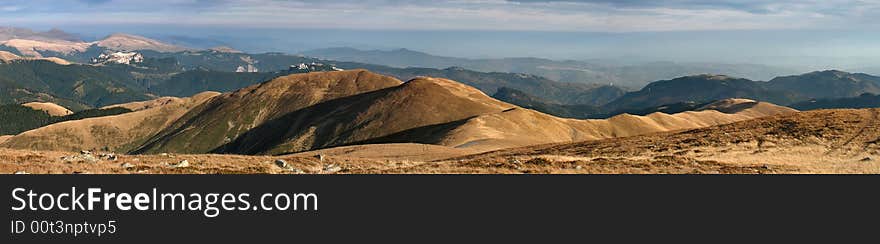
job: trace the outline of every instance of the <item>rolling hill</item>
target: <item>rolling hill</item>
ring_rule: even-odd
[[[105,37],[105,38],[94,43],[96,46],[105,48],[110,50],[127,51],[150,50],[161,52],[177,52],[187,50],[186,48],[164,43],[160,41],[155,40],[141,36],[121,33],[116,33]]]
[[[880,125],[877,120],[880,109],[839,109],[791,113],[690,130],[572,143],[551,144],[509,149],[469,156],[454,158],[444,162],[422,165],[422,169],[408,169],[410,173],[426,172],[442,164],[445,171],[466,172],[474,170],[481,165],[493,165],[497,168],[514,170],[515,172],[544,173],[666,173],[682,174],[703,173],[713,174],[732,173],[760,174],[773,173],[818,173],[823,174],[880,173]],[[510,162],[514,159],[526,163],[517,165]]]
[[[328,101],[399,85],[403,82],[391,77],[383,76],[361,70],[338,72],[321,72],[291,75],[277,78],[271,81],[255,85],[230,93],[224,94],[201,106],[195,108],[169,127],[162,130],[156,137],[152,138],[142,147],[136,151],[140,153],[166,152],[211,152],[245,133],[267,122],[308,107]]]
[[[51,116],[64,116],[68,115],[73,114],[73,112],[62,106],[52,103],[31,102],[29,103],[22,104],[22,106],[28,107],[32,109],[37,110],[43,111],[47,113]]]
[[[59,159],[72,154],[63,152],[0,149],[0,171],[7,172],[23,171],[37,173],[69,173],[78,172],[128,174],[218,174],[222,173],[271,174],[467,174],[471,173],[494,174],[853,174],[880,174],[880,144],[880,124],[876,122],[880,109],[840,109],[781,114],[715,126],[626,137],[576,142],[535,145],[474,154],[471,150],[419,144],[379,144],[347,146],[280,156],[254,156],[209,154],[201,155],[167,155],[119,155],[118,163],[126,163],[136,166],[129,168],[120,167],[114,163],[69,163]],[[185,168],[168,167],[168,160],[188,160],[193,166]],[[284,160],[295,172],[276,166],[272,161]],[[713,105],[717,107],[732,103],[737,108],[735,100]],[[334,165],[333,170],[329,171],[327,165]],[[315,158],[319,154],[324,155],[323,159]]]
[[[192,108],[218,95],[216,92],[207,92],[188,98],[163,99],[162,105],[137,111],[108,116],[88,117],[80,117],[73,120],[57,123],[27,131],[6,139],[0,146],[1,147],[21,149],[40,150],[70,151],[102,149],[108,151],[127,152],[132,150],[176,120]],[[132,111],[123,107],[107,108],[107,110],[123,110]]]
[[[200,95],[183,102],[168,98],[144,103],[140,102],[118,105],[138,111],[120,115],[65,122],[29,131],[8,139],[2,146],[17,148],[37,148],[45,150],[75,150],[85,148],[109,148],[119,152],[144,153],[163,153],[286,154],[333,147],[383,143],[411,143],[430,144],[477,152],[546,143],[602,139],[708,126],[783,113],[789,113],[795,110],[764,103],[740,100],[720,102],[708,110],[694,111],[675,114],[654,113],[646,116],[620,115],[603,120],[581,120],[560,118],[493,99],[478,89],[444,78],[418,77],[406,82],[364,70],[333,71],[289,75],[232,92],[214,96]]]
[[[471,149],[480,151],[542,143],[615,137],[704,126],[741,120],[759,116],[754,114],[746,115],[742,112],[727,114],[715,111],[689,112],[675,115],[653,114],[645,117],[622,115],[606,120],[580,120],[562,119],[495,100],[474,88],[448,79],[419,77],[402,84],[395,79],[378,75],[362,70],[337,72],[319,72],[286,76],[272,81],[223,95],[191,111],[176,123],[149,141],[138,153],[176,152],[187,153],[282,154],[339,146],[373,143],[419,143]],[[778,111],[770,112],[764,111],[762,116],[793,111],[782,107]],[[351,82],[367,88],[353,89]]]
[[[42,60],[51,62],[62,65],[67,65],[72,64],[64,59],[54,57],[44,58],[28,58],[22,57],[12,53],[5,51],[0,51],[0,64],[7,63],[11,63],[21,61]]]
[[[0,105],[0,135],[15,135],[30,130],[65,121],[76,120],[87,118],[108,116],[126,113],[132,111],[124,108],[92,109],[84,110],[74,113],[67,110],[61,110],[65,108],[56,105],[40,103],[30,103],[21,105],[15,104]]]

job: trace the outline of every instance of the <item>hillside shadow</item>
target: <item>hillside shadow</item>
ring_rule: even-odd
[[[472,117],[449,122],[407,129],[391,134],[354,142],[345,142],[345,138],[351,138],[354,132],[364,128],[371,120],[363,121],[355,125],[346,124],[358,119],[362,115],[351,111],[365,111],[377,100],[402,87],[398,86],[336,99],[327,101],[298,110],[268,121],[242,134],[232,141],[213,149],[210,153],[233,154],[257,154],[270,152],[271,149],[281,144],[290,143],[289,138],[300,136],[300,143],[293,143],[294,149],[281,152],[275,152],[271,154],[286,154],[340,146],[382,143],[400,143],[404,142],[434,144],[440,141],[440,136],[464,123]]]
[[[469,120],[477,116],[473,116],[465,119],[444,123],[424,126],[410,129],[398,132],[388,135],[360,141],[335,145],[330,145],[326,147],[315,148],[301,151],[285,152],[277,154],[275,155],[281,155],[290,154],[336,147],[361,145],[372,144],[397,143],[409,143],[432,144],[438,144],[442,139],[442,135],[445,135],[452,130],[464,124]]]
[[[399,87],[390,87],[388,88],[330,100],[297,110],[265,122],[243,133],[233,140],[210,151],[212,153],[256,154],[265,152],[273,147],[286,142],[287,138],[313,131],[314,136],[310,138],[310,143],[303,143],[303,148],[313,148],[338,144],[338,138],[344,138],[351,135],[355,131],[364,125],[356,125],[342,131],[337,131],[344,121],[353,121],[359,114],[346,112],[364,109],[371,105],[373,101],[385,96]]]

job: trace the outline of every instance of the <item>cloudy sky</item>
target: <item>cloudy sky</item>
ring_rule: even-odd
[[[2,23],[35,25],[70,24],[158,24],[257,27],[294,27],[317,28],[430,30],[507,30],[633,32],[646,31],[802,29],[844,29],[876,27],[880,16],[880,2],[871,0],[614,0],[548,0],[458,0],[436,1],[382,0],[351,1],[347,0],[290,1],[280,0],[80,0],[61,1],[54,0],[5,0],[0,8]]]
[[[378,0],[355,1],[351,0],[296,1],[274,0],[69,0],[6,0],[0,3],[0,24],[41,29],[58,27],[87,34],[101,35],[111,32],[131,32],[144,34],[191,35],[187,38],[212,38],[260,51],[287,51],[316,47],[340,45],[382,48],[404,47],[460,56],[537,56],[559,58],[578,58],[620,56],[645,56],[673,59],[702,59],[721,56],[747,60],[759,54],[769,56],[831,56],[839,58],[862,55],[880,55],[880,50],[875,45],[880,39],[875,32],[880,31],[880,0],[580,0],[448,0],[444,1]]]

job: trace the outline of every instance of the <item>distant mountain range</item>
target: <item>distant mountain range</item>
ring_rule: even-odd
[[[800,75],[780,77],[771,80],[767,82],[757,81],[720,75],[699,75],[654,82],[639,91],[629,93],[604,106],[611,109],[628,109],[649,107],[682,102],[706,102],[733,97],[746,98],[786,105],[813,99],[842,98],[858,96],[865,93],[878,93],[880,86],[880,77],[859,73],[850,73],[834,70],[807,73]]]
[[[538,97],[533,96],[525,92],[513,88],[501,87],[492,97],[499,100],[511,103],[524,108],[532,109],[556,116],[567,118],[576,118],[580,119],[595,118],[603,118],[608,117],[603,109],[598,106],[582,104],[578,105],[570,105],[554,103]]]
[[[793,92],[809,98],[837,98],[858,96],[864,93],[869,93],[880,94],[880,77],[870,75],[862,73],[851,73],[835,70],[827,70],[808,73],[800,75],[778,77],[771,80],[767,83],[767,89]]]
[[[98,55],[121,51],[137,51],[178,52],[195,49],[171,44],[141,36],[122,33],[115,33],[96,41],[84,41],[75,35],[56,29],[45,32],[35,32],[27,29],[8,27],[0,27],[0,51],[6,51],[20,56],[33,58],[54,57],[78,63],[87,63]]]
[[[727,98],[747,98],[784,105],[803,99],[800,94],[787,91],[769,90],[761,82],[721,75],[695,75],[654,82],[638,91],[628,93],[604,106],[609,110],[624,110],[644,108],[691,101],[700,102],[712,101]]]
[[[39,32],[24,28],[8,27],[0,27],[0,41],[4,41],[12,39],[21,39],[44,40],[60,40],[69,41],[73,42],[82,41],[81,38],[74,34],[68,33],[56,28],[45,32]]]
[[[494,96],[499,99],[524,107],[534,109],[558,116],[577,118],[603,118],[623,113],[642,115],[658,112],[672,113],[693,110],[713,101],[730,98],[744,98],[784,105],[806,110],[828,108],[860,108],[873,107],[876,92],[880,86],[880,77],[859,73],[850,73],[834,70],[830,70],[776,78],[767,82],[744,79],[721,75],[697,75],[653,82],[639,91],[629,92],[607,103],[593,106],[576,106],[549,101],[524,91],[506,88],[501,89]]]
[[[165,43],[144,37],[126,34],[114,34],[94,42],[86,42],[75,40],[50,39],[55,35],[28,32],[16,29],[15,34],[6,35],[6,40],[0,40],[0,49],[4,54],[1,62],[12,64],[0,70],[0,74],[8,74],[0,87],[0,91],[9,95],[1,98],[0,103],[19,103],[33,101],[45,101],[57,103],[76,110],[116,103],[149,99],[158,96],[189,96],[207,90],[224,92],[230,91],[286,74],[304,72],[291,67],[303,64],[325,64],[346,69],[364,68],[380,73],[406,80],[419,76],[429,76],[455,79],[478,88],[490,95],[501,87],[509,87],[528,91],[555,103],[600,105],[616,98],[625,92],[620,87],[558,82],[538,76],[520,73],[480,72],[456,68],[439,69],[425,68],[399,68],[364,63],[331,61],[303,56],[278,53],[248,54],[224,46],[205,50],[194,50]],[[23,61],[49,60],[59,64],[74,64],[65,67],[39,62]],[[60,73],[68,74],[64,77],[50,78]],[[26,77],[15,77],[22,74],[31,74]],[[83,94],[82,89],[93,89]]]
[[[222,53],[214,51],[190,51],[174,53],[163,53],[143,51],[144,61],[137,63],[125,64],[109,63],[98,66],[77,64],[65,65],[34,60],[15,62],[0,66],[0,91],[7,95],[0,97],[0,103],[22,103],[34,101],[45,101],[57,103],[74,110],[125,102],[149,99],[159,96],[188,96],[204,91],[230,91],[286,74],[302,72],[289,66],[295,64],[327,61],[304,57],[276,54],[258,54]],[[384,66],[346,62],[339,62],[334,65],[344,69],[366,68],[377,72],[406,80],[419,76],[429,76],[456,79],[480,89],[487,94],[494,94],[499,87],[510,87],[529,91],[549,101],[566,104],[585,104],[600,105],[612,100],[623,94],[623,90],[617,87],[558,82],[532,75],[505,73],[486,73],[461,69],[395,68]],[[233,72],[234,68],[249,62],[255,63],[260,70],[277,70],[269,72]]]
[[[877,77],[864,74],[852,74],[839,71],[825,71],[785,77],[764,82],[718,75],[697,75],[655,82],[638,91],[628,93],[618,87],[558,82],[534,75],[494,72],[486,73],[457,68],[438,69],[424,68],[399,68],[350,62],[335,62],[334,66],[346,69],[364,68],[405,80],[421,76],[439,77],[458,80],[504,101],[562,117],[581,118],[605,118],[621,113],[642,115],[657,111],[670,113],[690,110],[701,104],[727,98],[746,98],[786,105],[812,99],[843,98],[850,94],[876,93]],[[0,103],[22,103],[34,101],[44,101],[60,104],[75,111],[112,104],[150,99],[160,96],[190,96],[203,91],[231,91],[280,76],[295,73],[289,64],[306,61],[328,62],[312,58],[279,54],[260,54],[226,53],[214,51],[188,51],[173,53],[144,51],[145,61],[135,64],[111,64],[98,66],[77,64],[65,65],[39,60],[18,61],[0,66],[0,91],[7,95],[0,97]],[[287,67],[287,70],[272,72],[242,72],[216,71],[211,68],[230,69],[239,62],[251,62],[269,68]],[[824,84],[835,89],[809,90],[817,84]]]
[[[579,61],[569,60],[561,61],[538,58],[529,58],[472,59],[437,56],[407,49],[383,50],[362,50],[351,48],[329,48],[304,51],[303,55],[333,60],[378,64],[401,68],[410,67],[443,68],[456,67],[485,72],[509,72],[533,74],[557,81],[568,82],[600,84],[613,84],[617,86],[639,89],[651,81],[667,79],[696,74],[725,74],[737,77],[744,77],[759,80],[765,80],[782,75],[797,73],[797,71],[785,68],[764,65],[746,64],[698,63],[652,62],[626,64],[615,64],[598,60],[594,61]]]
[[[699,70],[715,70],[719,73],[741,73],[745,70],[774,70],[769,67],[742,68],[736,65],[724,66],[664,63],[641,64],[636,66],[604,65],[578,61],[558,61],[534,58],[487,59],[467,59],[435,56],[406,49],[387,51],[364,51],[347,48],[313,50],[305,54],[360,62],[329,60],[314,57],[276,53],[248,54],[226,47],[198,50],[182,47],[143,37],[126,34],[114,34],[95,42],[84,42],[62,31],[35,32],[23,29],[0,29],[0,51],[0,75],[0,104],[40,101],[56,103],[75,111],[121,103],[153,99],[160,96],[187,97],[206,91],[227,92],[285,75],[315,70],[296,68],[307,64],[344,69],[365,69],[402,80],[410,80],[422,76],[451,79],[476,88],[503,101],[563,117],[580,118],[604,118],[620,113],[643,114],[658,111],[671,113],[690,110],[712,101],[730,98],[745,98],[785,105],[825,99],[853,98],[865,93],[880,94],[880,78],[866,74],[837,71],[821,71],[792,76],[780,76],[765,82],[723,75],[688,75],[649,83],[640,90],[629,92],[621,86],[558,81],[535,74],[555,70],[547,76],[560,77],[562,70],[572,71],[571,67],[581,67],[575,72],[597,74],[605,78],[610,74],[652,77],[695,72]],[[482,72],[496,69],[510,72]],[[430,66],[426,67],[396,67],[392,66]]]
[[[866,93],[856,97],[822,99],[818,99],[796,103],[790,106],[796,109],[803,110],[829,109],[850,108],[856,109],[859,108],[876,108],[880,107],[880,95],[874,94]]]

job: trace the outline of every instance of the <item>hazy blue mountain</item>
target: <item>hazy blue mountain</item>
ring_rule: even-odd
[[[875,108],[880,107],[880,95],[866,93],[856,97],[838,98],[830,98],[806,101],[793,104],[790,107],[800,110],[831,109],[846,108],[858,109],[861,108]]]
[[[178,35],[162,35],[155,38],[169,44],[180,46],[190,47],[194,48],[203,49],[208,49],[220,46],[229,46],[229,44],[223,41],[209,38],[204,38],[188,36]]]
[[[558,82],[539,76],[517,73],[491,72],[480,72],[454,67],[444,69],[422,68],[396,68],[378,65],[370,65],[358,63],[336,62],[337,67],[346,69],[363,68],[382,74],[393,76],[402,80],[408,80],[420,76],[427,76],[451,79],[474,87],[488,94],[495,94],[500,87],[506,87],[529,92],[532,95],[554,103],[576,105],[574,104],[602,105],[616,98],[625,93],[623,89],[618,87],[579,83]]]
[[[831,98],[854,97],[866,93],[880,94],[880,77],[870,75],[861,73],[851,73],[835,70],[826,70],[791,76],[778,77],[769,81],[767,87],[774,90],[784,90],[798,93],[809,98]]]
[[[473,60],[459,58],[436,56],[403,48],[404,49],[398,49],[386,51],[382,50],[361,50],[353,48],[342,47],[331,48],[311,50],[302,53],[303,55],[325,59],[375,64],[384,65],[401,68],[410,67],[443,68],[455,66],[469,65],[467,64]]]
[[[285,71],[289,69],[291,65],[296,65],[301,63],[322,62],[322,60],[296,55],[290,55],[279,53],[267,53],[257,54],[237,53],[223,52],[212,50],[201,50],[199,51],[187,51],[170,53],[166,52],[146,51],[142,52],[145,57],[160,58],[173,58],[177,60],[182,67],[191,70],[199,69],[204,70],[228,72],[236,72],[239,67],[247,68],[249,64],[254,67],[259,72],[266,72]]]
[[[599,60],[581,61],[565,60],[561,61],[546,59],[525,57],[519,58],[479,59],[461,58],[438,56],[407,49],[381,50],[362,50],[345,47],[320,49],[303,52],[304,55],[333,60],[376,64],[402,68],[408,67],[445,68],[454,66],[484,72],[503,72],[526,73],[545,77],[552,80],[567,82],[610,84],[638,89],[652,81],[705,73],[722,74],[759,80],[766,80],[777,76],[798,73],[793,70],[784,68],[755,64],[690,63],[662,62],[643,62],[625,63]]]
[[[707,102],[729,98],[745,98],[785,105],[804,99],[802,95],[788,91],[768,90],[763,82],[721,75],[694,75],[668,80],[664,80],[651,83],[639,91],[628,93],[605,106],[610,111],[627,110],[654,107],[685,102],[692,102],[696,103]]]
[[[343,69],[367,69],[371,71],[396,77],[402,80],[408,80],[418,76],[428,76],[452,79],[475,87],[487,94],[493,94],[501,87],[509,87],[522,90],[528,90],[534,95],[553,102],[564,104],[578,104],[601,105],[610,101],[625,93],[624,89],[614,86],[606,86],[591,84],[558,82],[543,77],[519,73],[495,72],[480,72],[457,67],[441,69],[429,68],[402,68],[356,62],[345,62],[324,60],[297,55],[289,55],[277,53],[251,54],[241,53],[230,53],[207,50],[209,51],[190,51],[173,53],[143,52],[145,57],[162,58],[175,58],[180,66],[190,70],[197,70],[227,72],[235,71],[239,67],[251,65],[262,73],[271,73],[267,76],[238,74],[237,77],[243,77],[247,80],[236,82],[228,80],[234,76],[217,78],[230,85],[224,85],[216,91],[225,91],[229,88],[248,85],[258,82],[260,77],[269,78],[272,73],[290,71],[292,66],[302,64],[319,63],[333,65]],[[203,81],[190,80],[191,83],[172,82],[157,90],[162,94],[177,90],[185,90],[182,94],[193,94],[210,84]],[[194,85],[198,88],[188,89],[184,87]]]
[[[611,111],[607,110],[607,108],[603,108],[607,118],[608,117],[619,114],[625,113],[635,115],[646,115],[657,112],[660,112],[668,114],[673,114],[688,111],[695,111],[703,106],[713,102],[713,101],[698,102],[694,101],[685,101],[668,104],[665,104],[657,106],[638,108],[629,108]]]
[[[800,75],[778,77],[766,82],[757,81],[721,75],[705,75],[689,76],[668,80],[654,82],[639,91],[629,93],[608,104],[605,108],[611,111],[629,111],[669,104],[688,103],[700,103],[729,98],[746,98],[783,105],[799,106],[805,108],[812,106],[819,108],[834,106],[847,107],[842,104],[852,104],[853,108],[857,107],[859,102],[870,104],[866,99],[871,97],[854,98],[866,93],[880,94],[880,77],[859,73],[850,73],[834,70],[805,73]],[[818,98],[848,98],[839,101],[835,100],[824,100],[802,103],[797,103]]]
[[[507,102],[522,107],[536,110],[545,113],[560,117],[569,118],[585,119],[592,118],[601,118],[605,116],[601,107],[590,105],[566,105],[549,102],[540,98],[531,95],[519,90],[505,87],[501,87],[492,97],[502,101]]]
[[[0,41],[3,41],[11,39],[26,39],[49,40],[81,41],[80,37],[74,34],[68,33],[62,30],[55,28],[49,30],[44,32],[35,31],[28,29],[24,28],[8,27],[0,27]]]

